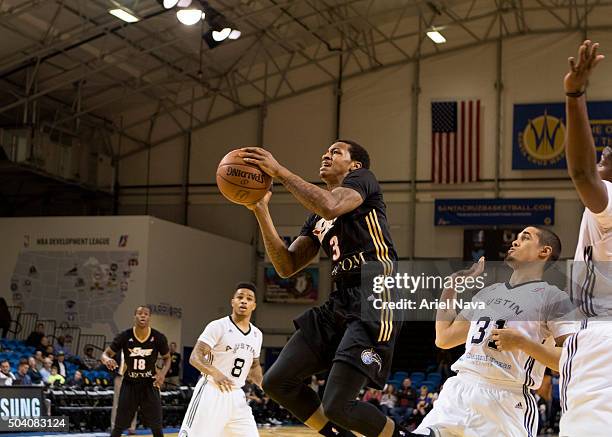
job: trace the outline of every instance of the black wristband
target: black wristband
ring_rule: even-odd
[[[583,89],[583,90],[575,92],[566,92],[566,96],[569,97],[577,98],[583,96],[586,90],[587,89]]]

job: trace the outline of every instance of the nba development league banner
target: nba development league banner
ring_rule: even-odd
[[[517,198],[515,199],[435,199],[434,226],[467,226],[472,225],[476,226],[489,225],[554,225],[554,216],[555,198]]]
[[[543,169],[562,169],[567,168],[564,149],[565,129],[565,103],[551,103],[549,104],[520,104],[514,105],[513,131],[513,153],[512,168],[516,170]],[[605,146],[612,146],[612,101],[601,101],[599,102],[588,102],[588,109],[592,131],[598,153],[598,157]]]
[[[295,275],[289,278],[280,278],[273,266],[264,266],[264,301],[275,303],[293,303],[300,304],[317,302],[318,298],[318,293],[319,271],[318,266],[307,267]]]

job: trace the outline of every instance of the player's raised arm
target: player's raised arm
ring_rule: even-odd
[[[212,348],[207,344],[201,341],[198,341],[191,354],[189,360],[190,364],[200,371],[203,374],[212,376],[221,391],[231,392],[234,383],[220,371],[212,365],[213,361],[213,355]]]
[[[261,388],[263,381],[263,370],[260,363],[259,358],[254,359],[250,369],[247,377],[247,381],[251,382]]]
[[[606,208],[608,201],[607,191],[597,169],[596,151],[587,109],[585,93],[588,79],[596,65],[603,60],[604,56],[597,54],[598,44],[587,40],[579,47],[578,58],[569,57],[570,70],[564,78],[564,86],[566,94],[566,114],[567,118],[566,149],[566,156],[569,174],[583,204],[594,213],[599,213]]]
[[[453,289],[445,289],[442,294],[440,301],[448,303],[447,309],[438,309],[437,311],[435,327],[436,331],[436,335],[435,342],[436,346],[442,349],[450,349],[466,342],[470,327],[470,321],[458,315],[456,311],[452,307],[452,303],[456,298],[457,292]],[[476,277],[484,272],[485,260],[482,256],[477,263],[474,263],[470,269],[458,272],[453,275],[455,277],[461,276],[470,277]]]
[[[268,193],[257,204],[247,205],[248,208],[253,211],[258,221],[263,238],[266,251],[279,276],[285,278],[291,276],[303,268],[317,255],[319,248],[310,238],[302,236],[298,237],[288,248],[278,234],[269,211],[268,204],[272,193]]]
[[[330,191],[319,187],[306,181],[279,164],[269,151],[255,147],[244,148],[241,155],[246,162],[258,165],[264,172],[281,182],[305,208],[327,220],[331,220],[355,209],[363,203],[363,199],[359,193],[351,188],[337,187]],[[337,153],[332,151],[327,153]]]

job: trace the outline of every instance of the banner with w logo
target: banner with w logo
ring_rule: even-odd
[[[566,130],[565,103],[552,103],[548,104],[514,104],[513,133],[513,153],[512,168],[517,170],[536,169],[562,169],[567,168],[564,145]],[[589,116],[593,135],[599,158],[601,150],[607,146],[612,146],[612,102],[608,101],[588,102]]]

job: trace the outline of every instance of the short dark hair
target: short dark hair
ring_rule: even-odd
[[[254,294],[256,294],[256,287],[254,283],[244,281],[246,282],[241,282],[237,283],[234,290],[234,294],[239,289],[248,289],[252,291],[253,291]]]
[[[149,314],[151,314],[151,308],[149,306],[145,305],[139,305],[135,308],[134,312],[134,316],[137,313],[140,308],[142,308],[148,310]]]
[[[538,231],[539,242],[541,246],[550,246],[552,250],[550,256],[547,261],[547,266],[549,266],[553,263],[559,259],[561,253],[562,247],[561,240],[555,233],[548,229],[541,227],[535,227]]]
[[[335,142],[341,142],[349,145],[349,150],[350,156],[352,160],[357,161],[361,163],[363,168],[370,169],[370,158],[368,153],[366,149],[355,141],[342,139],[339,139]]]
[[[5,362],[10,364],[9,360],[8,359],[4,359],[0,361],[0,365],[5,363]]]

